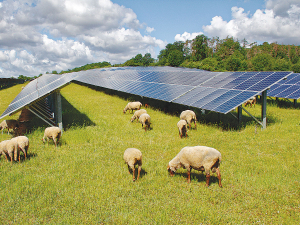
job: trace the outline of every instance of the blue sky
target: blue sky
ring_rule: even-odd
[[[112,2],[122,5],[133,10],[136,14],[141,23],[145,23],[150,27],[155,29],[151,34],[160,39],[169,43],[173,43],[176,34],[183,34],[184,32],[193,33],[203,32],[202,26],[210,24],[212,18],[216,16],[221,16],[224,20],[229,21],[231,18],[231,8],[235,6],[244,8],[246,12],[253,14],[258,9],[263,9],[266,3],[262,0],[253,1],[235,0],[189,0],[185,1],[181,0],[148,0],[144,1],[130,0],[113,0]]]
[[[228,36],[240,40],[246,39],[250,43],[276,42],[280,44],[289,44],[300,45],[300,0],[260,0],[254,1],[246,0],[151,0],[38,0],[0,0],[0,77],[34,76],[48,72],[72,69],[90,63],[107,61],[113,64],[122,63],[138,54],[151,53],[153,58],[157,58],[159,51],[165,48],[166,44],[181,41],[191,40],[198,35],[203,34],[210,38],[215,37],[223,39]]]

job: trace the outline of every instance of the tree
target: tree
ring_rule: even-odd
[[[192,42],[192,57],[193,61],[200,61],[208,57],[208,39],[205,35],[201,34],[203,35],[199,35],[194,38]]]
[[[142,59],[142,64],[145,66],[149,66],[149,64],[154,62],[154,59],[152,58],[150,53],[146,53]]]
[[[273,59],[269,54],[263,53],[259,54],[256,54],[258,55],[254,56],[252,60],[251,59],[253,70],[256,71],[269,71],[273,70],[272,61]]]
[[[171,66],[176,67],[178,67],[184,60],[184,58],[182,52],[178,50],[174,50],[172,51],[171,51],[168,57],[168,62]]]

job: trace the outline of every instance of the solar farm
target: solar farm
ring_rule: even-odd
[[[32,111],[32,127],[26,134],[30,140],[28,159],[21,158],[21,162],[7,163],[4,157],[0,157],[0,196],[2,213],[0,220],[5,224],[171,224],[240,224],[295,224],[300,220],[299,187],[299,141],[297,137],[300,130],[297,80],[298,75],[290,72],[229,72],[219,73],[188,69],[163,67],[159,68],[129,68],[107,68],[60,75],[46,74],[25,85],[20,84],[0,91],[0,105],[1,119],[17,119],[24,108]],[[220,169],[223,188],[219,188],[216,174],[211,173],[211,182],[209,188],[205,187],[205,173],[193,169],[191,175],[191,183],[186,183],[187,173],[185,168],[178,169],[174,177],[168,176],[167,165],[184,146],[208,145],[220,151],[222,158]],[[180,138],[176,125],[179,120],[179,112],[165,112],[151,103],[149,108],[143,107],[151,117],[151,129],[145,132],[140,123],[130,122],[132,113],[123,114],[123,109],[128,102],[136,100],[149,103],[149,99],[166,104],[178,105],[179,109],[194,109],[197,113],[197,128],[188,129],[187,137]],[[47,118],[52,114],[45,113],[41,100],[47,99],[53,95],[61,104],[62,124],[64,131],[59,145],[56,149],[53,143],[44,144],[41,140],[45,128],[56,120]],[[143,162],[140,180],[133,182],[123,158],[125,148],[134,147],[140,149],[143,154]],[[242,107],[258,120],[261,120],[263,105],[262,93],[266,94],[266,111],[267,125],[265,130],[244,109],[242,113],[243,119],[238,129],[232,128],[224,129],[224,119],[235,121],[238,116],[237,108]],[[261,96],[255,107],[244,107],[244,103],[253,96]],[[12,137],[4,131],[1,141]]]

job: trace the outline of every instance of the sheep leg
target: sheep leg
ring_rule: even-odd
[[[135,181],[135,168],[134,166],[132,170],[133,172],[133,181]]]
[[[137,181],[139,179],[141,170],[141,165],[139,165],[138,168],[138,172]]]
[[[57,146],[56,137],[55,139],[53,136],[53,140],[54,142],[56,148]]]
[[[216,171],[219,182],[219,187],[222,187],[221,180],[221,175],[218,167],[216,170]]]
[[[208,172],[206,175],[206,187],[209,187],[210,174]]]
[[[191,181],[191,171],[189,169],[187,172],[188,176],[187,181],[189,184]]]

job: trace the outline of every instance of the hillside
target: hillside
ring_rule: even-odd
[[[147,111],[152,120],[151,130],[146,132],[142,129],[141,124],[130,121],[132,114],[121,112],[128,101],[135,98],[126,99],[73,83],[61,89],[64,129],[60,145],[56,150],[53,143],[43,144],[41,140],[45,126],[41,120],[33,117],[35,127],[26,135],[30,138],[29,159],[12,165],[2,156],[0,160],[0,190],[1,211],[0,220],[4,224],[199,224],[255,224],[296,224],[299,220],[300,200],[299,150],[300,142],[298,137],[300,132],[299,107],[295,109],[288,103],[279,105],[269,100],[267,110],[268,120],[267,129],[263,131],[245,115],[245,123],[240,130],[225,126],[212,117],[199,115],[197,129],[190,130],[187,138],[180,139],[176,125],[179,119],[178,113],[163,113],[153,105]],[[223,188],[219,188],[216,174],[212,175],[210,188],[205,188],[205,174],[192,169],[192,181],[188,185],[186,170],[182,168],[172,177],[168,176],[167,168],[168,162],[185,146],[205,145],[218,149],[222,155],[221,172]],[[125,148],[134,147],[140,149],[143,154],[142,176],[139,181],[133,182],[123,159]],[[21,84],[0,91],[0,112],[4,111],[12,100],[21,91]],[[259,118],[261,107],[257,105],[250,112]],[[5,133],[0,136],[0,141],[12,138]],[[234,117],[225,116],[227,120]]]

